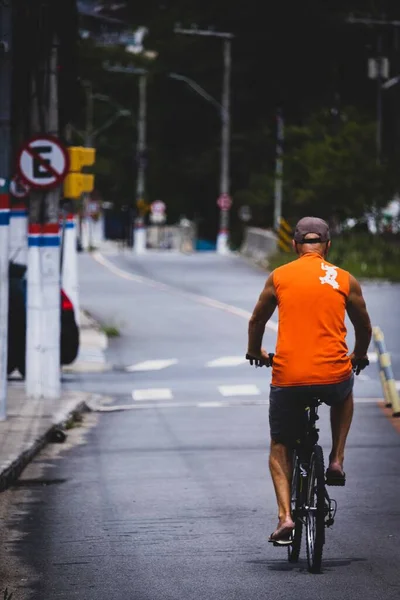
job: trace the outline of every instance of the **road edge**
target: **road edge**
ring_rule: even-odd
[[[12,484],[16,482],[24,470],[35,457],[48,443],[61,442],[65,440],[66,436],[65,429],[72,423],[77,421],[82,414],[86,412],[92,412],[90,405],[90,399],[94,394],[83,394],[87,397],[85,399],[79,398],[70,402],[66,408],[60,410],[57,414],[53,422],[34,440],[26,447],[20,451],[19,455],[6,466],[1,467],[0,474],[0,493],[6,491]]]

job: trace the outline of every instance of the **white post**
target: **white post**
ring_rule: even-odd
[[[79,293],[78,274],[78,266],[76,246],[77,245],[76,224],[75,219],[73,214],[68,214],[65,223],[63,256],[62,275],[62,287],[74,306],[75,320],[79,326],[80,321]]]
[[[28,236],[28,215],[27,208],[25,203],[13,204],[10,211],[10,234],[9,257],[12,262],[27,265],[28,255],[27,234]]]
[[[230,87],[231,65],[231,40],[228,38],[224,40],[224,69],[223,80],[222,109],[221,116],[222,122],[221,145],[221,161],[220,192],[220,196],[229,196],[230,182]],[[217,253],[222,254],[229,254],[229,209],[221,209],[219,231],[217,238]]]
[[[137,152],[138,168],[136,188],[136,198],[137,202],[143,202],[145,193],[146,149],[146,130],[147,108],[147,74],[141,74],[139,80],[139,104],[138,127]],[[140,212],[142,208],[138,208],[140,215],[135,219],[134,232],[134,239],[133,252],[136,254],[142,254],[146,252],[146,230],[143,216]]]
[[[42,364],[43,374],[42,378],[43,390],[43,397],[49,399],[56,399],[60,397],[61,391],[60,352],[60,303],[60,246],[59,223],[43,224],[40,251],[40,256],[42,271],[42,305],[43,309],[42,316],[43,320],[42,325],[43,336],[42,341]],[[60,192],[56,191],[49,192],[49,195]]]
[[[42,330],[43,336],[42,341],[43,353],[42,358],[43,380],[43,398],[55,400],[61,397],[60,335],[61,303],[60,245],[59,222],[60,186],[48,192],[44,202],[44,214],[45,222],[42,229],[41,255],[42,283],[43,294],[42,299],[43,317]],[[58,73],[57,69],[58,55],[57,40],[55,36],[49,62],[49,92],[48,129],[49,133],[57,136],[59,127],[58,122]]]
[[[54,400],[58,399],[61,394],[60,339],[60,247],[59,224],[59,204],[60,188],[55,188],[45,194],[32,193],[30,200],[30,219],[28,245],[28,279],[26,369],[26,387],[27,395],[36,399],[44,398]],[[44,64],[47,79],[45,88],[49,90],[48,100],[45,104],[48,108],[45,112],[47,133],[57,136],[58,132],[57,63],[57,46],[54,42],[49,62]],[[38,118],[39,112],[37,104],[33,104],[32,119],[34,128],[37,132],[39,127]],[[44,216],[44,225],[39,224]]]
[[[41,342],[42,336],[42,296],[40,256],[41,236],[41,225],[36,223],[28,225],[28,257],[27,300],[27,322],[26,345],[26,374],[25,378],[27,395],[36,399],[42,397],[42,346]]]
[[[6,420],[7,414],[7,367],[8,345],[8,294],[9,290],[8,283],[8,255],[9,233],[9,198],[6,187],[6,181],[4,187],[0,179],[0,279],[0,374],[0,421]]]
[[[0,3],[0,39],[1,43],[0,54],[0,421],[7,419],[7,366],[8,344],[8,304],[9,282],[8,272],[9,242],[9,181],[10,177],[11,121],[12,57],[11,58],[12,40],[12,0]]]

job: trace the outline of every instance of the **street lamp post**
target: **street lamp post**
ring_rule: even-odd
[[[233,33],[219,32],[211,30],[200,30],[196,28],[188,29],[183,29],[176,25],[174,32],[179,34],[203,36],[220,38],[224,40],[223,49],[223,65],[222,105],[221,118],[222,123],[221,136],[221,157],[220,180],[220,197],[218,203],[220,210],[220,217],[219,230],[217,238],[217,252],[220,254],[225,254],[229,252],[228,244],[229,236],[229,211],[231,206],[230,191],[230,129],[231,125],[230,108],[231,53],[231,42],[234,37]]]
[[[138,121],[137,150],[136,154],[138,167],[137,171],[136,192],[136,205],[138,213],[135,222],[135,231],[133,252],[136,254],[143,254],[146,250],[146,234],[144,226],[144,218],[143,213],[144,199],[146,184],[146,162],[147,164],[146,151],[147,147],[146,136],[147,106],[147,78],[148,70],[132,66],[112,65],[106,62],[102,67],[107,71],[128,74],[135,74],[139,75],[139,100]]]
[[[131,112],[115,103],[109,96],[93,92],[92,82],[87,80],[82,80],[82,84],[85,90],[86,96],[86,115],[85,130],[83,134],[77,132],[83,139],[84,147],[91,148],[99,134],[102,133],[110,127],[121,117],[126,117],[131,116]],[[102,126],[94,131],[94,100],[105,102],[115,107],[116,111]],[[84,193],[82,197],[82,205],[83,213],[86,213],[86,209],[88,202],[88,194]],[[79,218],[79,233],[78,237],[80,245],[82,245],[82,218]],[[89,247],[92,245],[92,233],[89,227],[87,243]]]
[[[135,253],[140,254],[144,253],[146,249],[146,234],[144,226],[144,218],[140,208],[144,202],[145,187],[146,155],[146,133],[147,111],[147,74],[140,74],[139,79],[139,103],[138,120],[137,151],[137,162],[138,166],[136,188],[136,203],[139,208],[138,214],[135,223],[135,228],[134,249]]]

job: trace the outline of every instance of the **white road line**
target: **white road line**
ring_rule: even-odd
[[[228,385],[218,386],[219,393],[225,397],[240,396],[251,396],[260,395],[261,393],[259,389],[256,385],[250,384],[245,385]]]
[[[170,403],[163,403],[162,405],[148,404],[131,404],[108,406],[101,406],[94,409],[98,412],[116,412],[134,410],[140,409],[163,408],[180,408],[185,406],[178,402],[174,402]]]
[[[269,405],[268,399],[258,399],[260,400],[237,402],[217,402],[200,402],[195,404],[191,403],[173,402],[164,402],[161,404],[148,403],[150,404],[142,403],[128,404],[109,406],[99,406],[94,409],[97,412],[118,412],[134,410],[147,409],[192,408],[236,408],[254,406],[261,406],[265,407]],[[380,398],[355,398],[355,404],[377,404],[383,400]]]
[[[372,363],[377,363],[378,361],[378,357],[377,352],[371,352],[369,353],[368,354],[368,358],[371,364]]]
[[[167,388],[156,388],[152,389],[148,389],[132,390],[132,397],[134,401],[143,401],[150,400],[154,401],[161,400],[171,400],[173,397],[171,390]]]
[[[154,371],[161,370],[178,363],[178,359],[160,360],[150,360],[135,364],[128,367],[127,366],[125,370],[129,372],[144,371]]]
[[[206,367],[212,367],[210,368],[219,367],[231,367],[240,365],[248,362],[245,357],[239,356],[225,356],[227,357],[222,357],[211,361],[206,363]]]
[[[99,252],[95,252],[90,255],[100,264],[116,275],[127,280],[133,281],[137,283],[141,283],[157,289],[166,291],[193,300],[209,307],[216,308],[228,313],[241,317],[247,320],[251,317],[252,313],[243,309],[234,306],[208,297],[189,292],[185,292],[167,284],[161,283],[146,277],[135,275],[119,268],[109,261]],[[266,328],[276,332],[278,331],[278,322],[270,321],[266,324]]]

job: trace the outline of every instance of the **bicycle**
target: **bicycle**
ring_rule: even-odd
[[[325,528],[331,527],[334,523],[337,507],[336,501],[329,496],[326,486],[323,451],[319,443],[319,429],[315,426],[318,419],[318,408],[323,402],[317,397],[311,397],[304,408],[303,421],[299,430],[299,437],[296,441],[293,451],[291,494],[291,507],[292,517],[295,524],[292,536],[292,541],[288,547],[288,561],[295,564],[299,559],[303,530],[304,526],[306,533],[306,550],[308,570],[313,573],[321,573],[323,548],[325,543]],[[257,359],[247,354],[245,358],[257,367],[264,366],[272,366],[274,354],[269,354],[269,364],[265,364],[261,359]],[[357,376],[370,362],[365,359],[353,364],[353,370]]]

